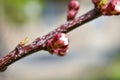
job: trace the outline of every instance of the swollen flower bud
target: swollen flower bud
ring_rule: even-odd
[[[111,0],[106,9],[106,14],[104,15],[119,15],[120,13],[120,0]]]
[[[104,0],[92,0],[92,1],[94,4],[96,8],[100,9],[103,15],[110,15],[108,16],[113,15],[119,15],[120,13],[120,0],[110,0],[112,1]]]
[[[67,18],[68,22],[70,20],[73,20],[75,17],[77,13],[78,12],[74,10],[70,10],[69,12],[68,10]]]
[[[51,54],[55,54],[61,56],[63,56],[67,53],[68,49],[68,41],[69,43],[67,35],[63,33],[60,33],[58,34],[51,39],[49,40],[48,41],[46,45],[47,49]]]
[[[80,6],[79,2],[76,0],[71,0],[68,6],[69,11],[70,10],[75,9],[73,10],[78,10]]]
[[[67,18],[68,22],[69,20],[73,20],[78,12],[78,11],[80,7],[80,6],[79,2],[76,0],[71,0],[68,6]]]

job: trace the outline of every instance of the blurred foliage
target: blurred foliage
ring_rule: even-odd
[[[4,0],[4,11],[5,17],[11,21],[12,21],[16,23],[22,23],[26,20],[26,16],[23,9],[25,4],[26,4],[28,0]]]
[[[21,24],[28,20],[29,19],[26,13],[25,9],[26,5],[30,2],[35,2],[42,6],[42,5],[44,2],[44,0],[4,0],[2,1],[3,5],[2,4],[3,8],[3,13],[6,20],[12,22],[19,24]]]
[[[110,65],[109,65],[107,70],[108,78],[116,80],[116,79],[119,80],[120,80],[120,52],[119,52],[114,59]]]
[[[0,9],[3,9],[1,10],[0,11],[2,12],[2,16],[3,16],[5,21],[15,24],[22,24],[28,21],[35,20],[33,19],[38,19],[43,15],[40,15],[45,13],[42,13],[42,9],[43,11],[47,6],[48,4],[52,2],[53,4],[60,3],[60,2],[64,3],[69,0],[0,0]],[[0,15],[1,17],[1,13]]]

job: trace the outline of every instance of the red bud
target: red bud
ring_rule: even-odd
[[[71,0],[68,6],[67,18],[68,22],[69,20],[73,20],[78,12],[78,11],[80,7],[80,6],[79,2],[76,0]]]
[[[68,22],[69,20],[73,20],[75,17],[77,13],[77,11],[73,10],[72,10],[68,12],[67,17]]]
[[[47,49],[51,54],[55,54],[61,56],[63,56],[67,53],[68,49],[68,39],[66,35],[67,34],[61,33],[58,34],[51,39],[49,40],[48,41],[46,45]]]
[[[110,0],[112,1],[106,0],[92,0],[93,4],[94,2],[95,7],[100,9],[103,15],[107,15],[111,16],[112,15],[119,15],[120,13],[120,0]]]
[[[69,10],[75,9],[73,10],[78,10],[80,6],[79,2],[76,0],[71,0],[68,6]]]

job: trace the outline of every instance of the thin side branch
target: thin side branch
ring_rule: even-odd
[[[67,22],[56,29],[52,31],[46,35],[42,36],[44,37],[39,37],[34,41],[30,44],[25,46],[18,46],[12,51],[8,54],[0,59],[0,70],[1,72],[6,70],[8,68],[6,67],[13,63],[20,59],[21,59],[26,56],[41,50],[46,50],[45,47],[46,44],[49,39],[53,38],[56,34],[61,33],[67,33],[71,31],[72,30],[73,30],[78,27],[94,19],[101,16],[102,15],[99,9],[97,8],[96,8],[92,10],[83,15],[72,20]]]

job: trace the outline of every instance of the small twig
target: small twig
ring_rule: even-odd
[[[40,38],[40,37],[38,38],[30,44],[25,46],[18,46],[12,51],[4,57],[3,56],[0,60],[0,70],[1,72],[6,70],[7,66],[8,66],[13,63],[22,58],[33,53],[41,50],[45,50],[45,45],[49,39],[53,38],[56,34],[61,33],[67,33],[76,28],[82,25],[83,24],[84,24],[102,15],[99,9],[97,8],[96,8],[92,10],[83,15],[72,20],[67,22],[56,29],[52,31],[46,35]]]

